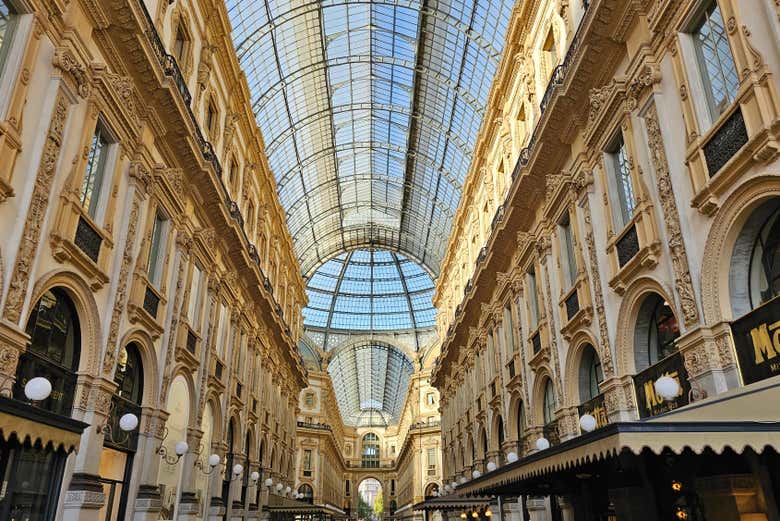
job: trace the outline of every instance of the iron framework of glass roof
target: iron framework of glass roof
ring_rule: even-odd
[[[308,306],[304,311],[304,324],[307,328],[327,332],[332,330],[373,332],[415,330],[434,326],[436,313],[432,300],[434,286],[430,275],[416,262],[399,253],[385,250],[355,250],[340,254],[321,265],[310,278],[307,286]],[[323,339],[323,346],[328,345]]]
[[[344,423],[351,426],[385,426],[398,422],[413,370],[413,364],[402,351],[386,343],[373,341],[367,341],[352,345],[338,351],[328,366],[328,372],[332,380],[340,412]]]
[[[395,0],[373,1],[323,0],[313,1],[267,0],[257,1],[227,0],[234,43],[252,95],[254,112],[265,141],[267,153],[304,275],[308,276],[335,254],[362,247],[380,247],[406,253],[437,275],[485,109],[491,83],[497,69],[514,0]]]

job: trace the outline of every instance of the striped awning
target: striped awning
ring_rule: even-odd
[[[748,448],[760,454],[768,447],[780,450],[780,381],[778,377],[688,405],[677,410],[643,421],[610,424],[593,432],[580,435],[543,451],[539,451],[459,486],[456,495],[463,496],[491,494],[498,489],[555,473],[577,469],[592,463],[614,457],[623,452],[638,454],[648,450],[655,454],[670,451],[679,454],[686,450],[699,454],[709,449],[718,455],[729,449],[741,454]]]
[[[430,498],[422,502],[413,505],[412,510],[417,511],[441,511],[464,510],[474,510],[488,506],[491,502],[492,498],[488,497],[471,497],[465,498],[454,495],[449,496]]]
[[[40,443],[44,447],[51,445],[54,450],[62,449],[68,452],[78,450],[81,434],[88,425],[68,417],[64,417],[23,402],[9,398],[0,396],[0,438],[7,440],[14,436],[21,442],[29,441],[33,445]]]

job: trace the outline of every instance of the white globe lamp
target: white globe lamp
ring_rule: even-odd
[[[680,386],[677,380],[669,376],[661,376],[655,381],[654,386],[655,391],[659,396],[665,400],[670,401],[677,397],[680,393]]]
[[[175,454],[180,457],[187,453],[187,452],[189,448],[187,442],[183,441],[178,441],[180,442],[177,442],[174,448]]]
[[[512,451],[510,451],[507,455],[507,460],[509,463],[513,463],[517,461],[518,459],[518,455],[516,452]]]
[[[540,438],[536,440],[536,448],[540,451],[548,449],[550,446],[550,441],[543,437],[540,437]]]
[[[580,418],[579,423],[581,428],[583,432],[591,432],[595,430],[597,426],[597,422],[595,417],[590,414],[583,414]]]
[[[276,487],[277,492],[281,492],[284,486],[282,483],[278,483],[277,482]]]
[[[269,488],[273,486],[273,479],[269,477],[269,478],[266,479],[264,483],[266,487],[270,487]]]
[[[490,460],[487,464],[487,468],[486,466],[488,472],[492,472],[496,470],[497,466],[495,462],[491,461]]]
[[[132,413],[127,413],[120,417],[119,424],[120,429],[125,432],[129,432],[134,430],[137,428],[139,421],[138,417]]]
[[[478,470],[474,470],[472,473],[472,477],[475,479],[479,478],[481,475],[480,471]]]
[[[243,470],[244,470],[242,465],[240,464],[235,464],[233,468],[233,474],[236,476],[238,476],[242,474]]]
[[[25,384],[24,391],[25,395],[29,400],[36,401],[44,400],[49,397],[52,391],[52,384],[46,377],[36,377],[31,379]]]
[[[253,471],[250,475],[251,480],[255,482],[257,482],[258,481],[260,476],[259,472],[255,471]]]
[[[208,459],[208,463],[210,467],[215,467],[220,463],[221,459],[219,455],[217,454],[211,454]]]

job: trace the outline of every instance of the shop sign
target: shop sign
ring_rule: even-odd
[[[687,372],[684,366],[682,355],[678,352],[662,360],[634,376],[634,381],[638,410],[641,419],[671,411],[689,403],[689,393],[691,389]],[[662,376],[668,376],[675,379],[679,385],[680,391],[674,399],[668,401],[656,394],[654,385],[657,379]]]
[[[745,385],[753,383],[780,374],[780,297],[777,297],[737,320],[731,323],[731,327],[742,379]]]
[[[605,426],[609,423],[606,412],[604,394],[600,394],[578,406],[578,413],[580,417],[586,414],[593,416],[596,420],[596,427],[601,428]]]

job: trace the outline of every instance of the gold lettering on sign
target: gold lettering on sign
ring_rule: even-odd
[[[755,328],[750,331],[751,339],[753,344],[755,361],[757,365],[774,358],[780,353],[780,320],[770,324],[764,323]]]

